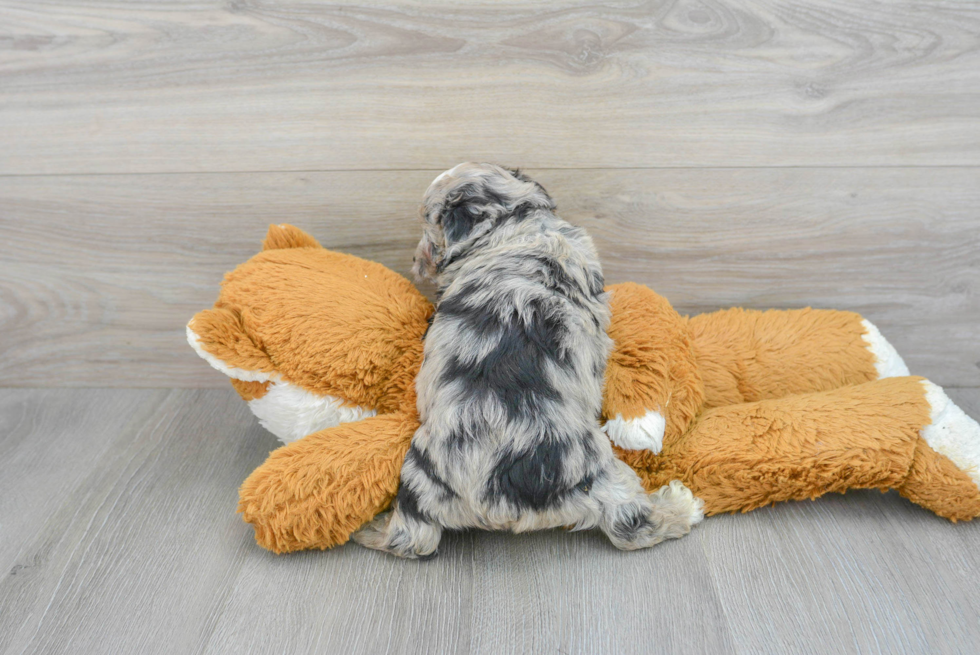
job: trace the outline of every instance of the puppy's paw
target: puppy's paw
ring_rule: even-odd
[[[649,411],[643,416],[631,419],[625,419],[620,415],[607,421],[602,428],[613,443],[622,448],[629,450],[649,450],[655,454],[659,453],[662,448],[666,424],[665,417],[658,411]]]
[[[351,536],[355,542],[365,547],[386,552],[399,557],[411,559],[428,559],[436,555],[441,536],[441,527],[406,518],[395,511],[382,513]]]
[[[676,538],[687,534],[693,526],[701,522],[704,517],[702,500],[695,497],[691,491],[679,480],[673,480],[650,496],[654,506],[654,514],[660,514],[664,538]]]
[[[647,548],[666,540],[679,538],[689,533],[692,527],[703,519],[703,501],[697,498],[679,481],[675,480],[654,493],[618,508],[606,533],[616,547],[625,550],[633,550]]]

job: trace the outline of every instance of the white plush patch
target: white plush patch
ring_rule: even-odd
[[[945,393],[942,388],[928,381],[922,381],[926,391],[926,398],[931,408],[931,423],[920,431],[920,435],[932,449],[948,458],[961,470],[968,474],[980,489],[980,425],[953,402]]]
[[[861,337],[867,344],[868,348],[875,357],[875,365],[879,378],[909,376],[909,370],[905,363],[894,347],[886,340],[876,326],[866,319],[862,319],[862,324],[866,331]]]
[[[376,411],[359,407],[347,407],[341,398],[314,394],[282,380],[277,374],[246,370],[229,366],[203,349],[198,335],[188,325],[186,330],[188,342],[201,357],[217,370],[234,379],[251,382],[272,382],[263,396],[247,402],[250,408],[261,424],[285,444],[290,443],[317,431],[376,415]]]
[[[612,442],[622,448],[630,450],[649,450],[656,454],[660,452],[662,448],[666,424],[665,419],[661,413],[656,411],[648,411],[644,416],[632,419],[624,419],[619,414],[614,418],[607,421],[603,429]]]
[[[234,367],[230,367],[221,360],[204,350],[200,343],[200,336],[191,330],[189,323],[186,329],[186,333],[187,341],[200,357],[206,361],[214,368],[229,377],[243,381],[254,382],[261,382],[274,381],[278,380],[278,376],[260,371],[250,371]]]
[[[293,442],[312,433],[344,423],[356,421],[377,415],[375,410],[358,407],[346,407],[341,399],[333,396],[323,396],[311,393],[297,386],[281,381],[270,385],[265,395],[248,402],[250,408],[263,426],[286,444]]]

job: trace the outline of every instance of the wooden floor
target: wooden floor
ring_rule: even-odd
[[[916,372],[942,385],[974,416],[980,416],[980,5],[973,0],[598,0],[394,0],[359,2],[309,0],[0,0],[0,653],[657,653],[980,652],[980,524],[951,525],[891,494],[861,492],[708,520],[689,537],[642,553],[620,554],[596,534],[463,534],[446,537],[440,557],[428,563],[400,562],[354,547],[277,558],[258,548],[235,512],[237,486],[275,445],[219,375],[199,360],[184,342],[184,323],[214,301],[222,274],[256,252],[268,223],[292,222],[315,234],[325,246],[373,259],[406,273],[419,232],[413,218],[423,189],[438,172],[465,159],[523,166],[551,191],[563,216],[589,229],[599,247],[608,282],[646,282],[687,313],[726,307],[833,307],[859,311],[881,328]]]
[[[952,525],[892,494],[857,492],[707,520],[686,538],[633,554],[616,551],[601,534],[552,532],[520,535],[472,532],[445,536],[438,558],[425,562],[406,562],[349,544],[331,551],[275,556],[256,546],[249,527],[234,514],[237,484],[276,444],[231,390],[8,389],[0,392],[0,648],[3,653],[602,653],[970,653],[980,638],[980,522]],[[980,390],[952,390],[950,396],[974,416],[980,415]]]

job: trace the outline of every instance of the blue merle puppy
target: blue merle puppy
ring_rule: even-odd
[[[701,503],[678,480],[648,496],[633,470],[616,458],[599,422],[605,366],[612,344],[606,332],[610,317],[601,267],[590,236],[556,216],[554,201],[539,184],[520,173],[489,164],[463,163],[440,175],[427,190],[421,210],[423,233],[416,255],[415,274],[438,285],[440,299],[425,339],[424,358],[416,383],[420,423],[402,468],[400,487],[393,508],[353,535],[359,544],[409,558],[435,555],[443,529],[478,528],[519,532],[564,526],[576,529],[600,528],[619,549],[639,549],[685,535],[702,518]]]

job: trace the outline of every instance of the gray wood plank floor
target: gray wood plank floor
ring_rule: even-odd
[[[5,653],[588,653],[973,653],[980,635],[980,522],[952,525],[892,494],[856,492],[708,520],[686,538],[637,553],[616,552],[600,534],[548,532],[520,536],[475,532],[447,535],[438,558],[424,563],[400,561],[350,544],[330,551],[275,556],[254,545],[250,529],[234,513],[237,485],[277,445],[230,390],[4,389],[0,391],[0,652]],[[950,395],[973,416],[980,416],[980,390],[957,389]]]

